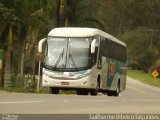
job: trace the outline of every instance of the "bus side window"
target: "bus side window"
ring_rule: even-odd
[[[97,68],[100,69],[102,68],[102,58],[103,57],[99,58]]]
[[[97,46],[95,49],[95,53],[91,54],[91,57],[92,65],[95,65],[97,61],[98,48]]]
[[[45,41],[42,47],[43,49],[42,48],[43,52],[42,50],[43,55],[42,53],[42,58],[41,58],[43,62],[44,60],[44,59],[48,52],[48,45],[47,41]]]
[[[97,67],[97,69],[101,69],[102,67],[102,57],[103,56],[99,55]]]
[[[99,49],[99,54],[98,58],[97,69],[101,69],[102,67],[102,56],[104,53],[103,54],[104,50],[104,46],[105,38],[101,36],[100,36]]]

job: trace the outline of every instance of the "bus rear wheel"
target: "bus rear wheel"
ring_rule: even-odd
[[[54,94],[59,94],[59,89],[57,88],[49,88],[51,89],[51,93]]]
[[[118,97],[120,92],[120,82],[118,81],[116,90],[114,91],[107,91],[107,95],[110,96],[114,96]]]
[[[117,87],[116,91],[113,92],[113,95],[117,97],[119,96],[120,90],[120,82],[118,80]]]

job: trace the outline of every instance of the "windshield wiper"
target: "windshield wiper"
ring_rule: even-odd
[[[53,68],[56,68],[60,61],[61,61],[61,57],[63,60],[64,51],[64,47],[62,52],[59,56]]]

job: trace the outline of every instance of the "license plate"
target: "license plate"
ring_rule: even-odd
[[[61,82],[61,85],[69,85],[69,82]]]

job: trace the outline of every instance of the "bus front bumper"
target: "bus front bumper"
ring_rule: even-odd
[[[43,75],[42,80],[42,86],[45,87],[50,87],[65,88],[81,88],[92,89],[96,88],[95,82],[91,81],[91,77],[90,76],[82,77],[83,78],[73,80],[72,78],[72,80],[68,79],[67,80],[55,79],[51,78],[47,76]]]

